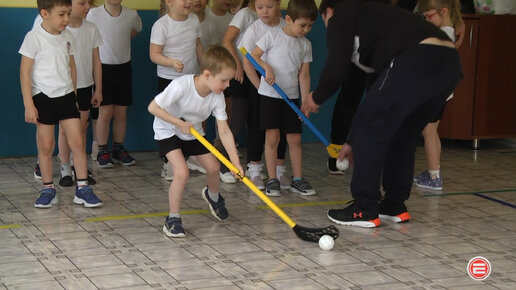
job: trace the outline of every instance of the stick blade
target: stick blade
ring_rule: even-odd
[[[339,234],[338,230],[335,226],[331,225],[327,227],[323,228],[309,228],[297,225],[296,224],[293,228],[293,229],[297,236],[301,239],[309,242],[313,242],[318,243],[320,238],[324,235],[330,235],[334,240],[338,238]]]

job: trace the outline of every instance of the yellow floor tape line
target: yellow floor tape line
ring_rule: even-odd
[[[17,224],[12,224],[8,225],[0,225],[0,229],[4,229],[17,228],[21,227],[23,225]]]

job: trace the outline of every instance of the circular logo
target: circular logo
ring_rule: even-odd
[[[467,270],[468,274],[472,279],[480,281],[485,279],[490,275],[491,271],[491,264],[486,258],[479,256],[476,257],[472,258],[469,262],[467,266]]]

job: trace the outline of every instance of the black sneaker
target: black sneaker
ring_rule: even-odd
[[[380,226],[381,222],[379,218],[377,213],[366,212],[366,211],[362,209],[353,201],[350,205],[343,209],[332,209],[328,211],[328,217],[331,221],[340,225],[356,226],[361,227],[371,228]]]
[[[279,196],[281,195],[280,190],[281,190],[281,186],[279,180],[277,179],[278,178],[268,179],[267,184],[265,190],[265,194],[268,196]]]
[[[379,218],[384,219],[394,222],[398,223],[410,221],[411,217],[404,203],[398,204],[400,203],[388,203],[385,199],[380,202],[379,207]]]
[[[163,231],[168,237],[179,238],[185,237],[185,232],[182,225],[182,221],[181,218],[171,217],[167,217],[165,221],[165,223],[163,227]]]
[[[97,156],[97,163],[100,169],[101,168],[110,168],[114,167],[110,152],[109,150],[99,150],[99,152]]]
[[[34,178],[40,180],[42,179],[41,174],[41,172],[40,168],[39,163],[36,163],[34,170]]]
[[[92,177],[92,173],[88,168],[87,172],[88,176],[87,177],[88,185],[95,185],[97,183],[95,179]],[[74,178],[77,179],[77,178],[74,166],[71,167],[74,175]]]
[[[211,212],[216,218],[220,220],[224,220],[228,218],[229,215],[226,207],[225,206],[225,201],[223,197],[219,193],[219,198],[217,202],[212,201],[209,196],[208,191],[208,187],[204,187],[201,193],[203,198],[208,204]]]
[[[62,176],[59,181],[59,185],[62,186],[68,187],[73,186],[73,181],[72,176],[66,175],[68,176]]]
[[[339,170],[336,165],[337,160],[336,158],[328,157],[327,165],[328,171],[329,174],[338,175],[344,175],[345,173],[345,171]]]
[[[112,158],[116,160],[121,164],[125,166],[136,164],[136,160],[130,156],[128,152],[124,147],[120,147],[120,148],[113,150],[112,154]]]

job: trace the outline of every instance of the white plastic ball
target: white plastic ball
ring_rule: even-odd
[[[341,171],[344,171],[348,169],[349,165],[349,160],[346,158],[345,158],[341,161],[338,159],[337,158],[336,165],[337,169]]]
[[[324,235],[320,237],[319,241],[319,245],[322,250],[330,250],[332,249],[334,245],[334,241],[332,237],[329,235]]]

